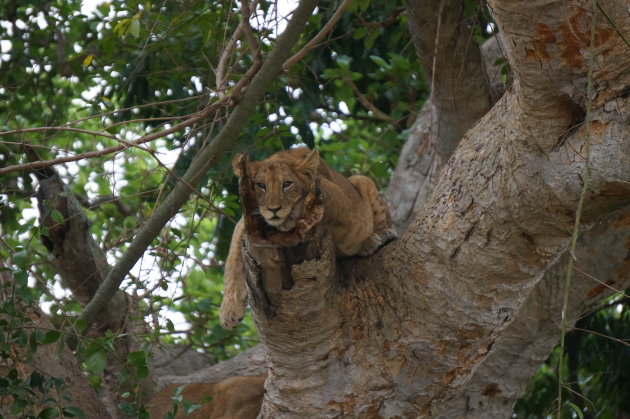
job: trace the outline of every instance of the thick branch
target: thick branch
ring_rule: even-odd
[[[586,99],[587,69],[588,55],[592,53],[595,57],[593,77],[594,85],[593,106],[599,106],[621,95],[630,83],[630,75],[626,70],[630,65],[630,56],[627,45],[617,32],[626,33],[630,30],[630,22],[627,18],[627,2],[623,0],[608,0],[605,5],[607,13],[618,26],[614,28],[600,13],[597,17],[595,51],[589,51],[590,37],[590,3],[583,1],[568,3],[551,1],[522,3],[505,0],[489,1],[492,13],[501,29],[505,42],[506,54],[518,85],[516,105],[522,109],[523,117],[521,121],[524,129],[537,130],[543,123],[550,133],[557,129],[557,122],[569,107],[583,108]],[[546,150],[553,148],[557,142],[552,137],[545,140],[532,138],[532,143]]]
[[[438,7],[440,2],[409,2],[407,6],[410,17],[410,33],[422,60],[425,70],[431,75],[434,67],[438,70],[433,77],[431,95],[420,111],[408,136],[386,194],[392,213],[392,219],[400,230],[404,229],[424,206],[435,186],[442,168],[465,132],[484,114],[488,111],[493,102],[491,98],[501,93],[501,80],[493,65],[494,61],[501,56],[498,37],[493,37],[484,44],[484,53],[480,53],[480,49],[471,39],[471,35],[465,23],[458,20],[459,15],[450,18],[450,13],[460,13],[461,5],[451,1],[442,11],[442,21],[439,32],[436,36]]]
[[[516,319],[497,341],[491,353],[464,388],[461,394],[440,408],[440,417],[499,418],[509,417],[517,400],[522,396],[529,381],[559,341],[562,300],[564,289],[564,275],[569,255],[565,254],[545,275],[532,291]],[[624,289],[630,286],[628,251],[630,235],[630,208],[625,208],[583,235],[576,253],[576,266],[604,284],[582,274],[576,274],[572,281],[567,323],[572,324],[582,316],[590,312],[605,297],[611,294],[614,289]]]
[[[261,338],[266,346],[270,368],[262,417],[335,416],[427,416],[466,383],[490,352],[503,330],[512,323],[533,287],[567,247],[581,185],[579,178],[585,160],[579,153],[584,141],[583,132],[575,131],[560,150],[548,154],[530,146],[533,140],[554,138],[567,127],[568,119],[559,117],[555,130],[547,133],[545,124],[535,131],[523,129],[521,108],[516,105],[517,93],[507,93],[483,119],[467,133],[450,161],[424,211],[404,235],[371,259],[345,261],[335,267],[328,256],[292,266],[293,289],[280,293],[275,318],[261,317],[256,303],[252,304]],[[615,103],[619,110],[612,115],[599,108],[593,111],[593,119],[608,121],[591,133],[593,174],[592,189],[585,206],[584,221],[594,223],[620,205],[630,201],[629,128],[626,122],[628,98],[618,98]]]
[[[109,268],[105,254],[94,240],[90,232],[90,223],[72,192],[63,182],[55,172],[48,168],[49,176],[40,176],[37,196],[40,215],[40,222],[42,226],[47,228],[47,233],[42,235],[42,241],[52,256],[50,260],[52,265],[72,292],[79,303],[83,306],[89,303],[99,286],[105,279]],[[118,330],[122,327],[128,311],[128,299],[123,292],[115,294],[98,320],[99,327],[106,327],[112,330]],[[62,219],[53,218],[53,213],[61,214]]]
[[[316,0],[302,0],[293,15],[285,31],[279,38],[273,50],[245,92],[240,102],[228,119],[222,129],[212,142],[202,149],[185,174],[182,181],[178,181],[173,190],[165,200],[146,221],[140,229],[125,254],[113,268],[91,302],[86,307],[81,316],[91,324],[98,312],[104,309],[108,301],[118,289],[125,276],[141,256],[168,220],[175,214],[188,198],[191,192],[189,186],[196,187],[206,172],[235,140],[260,101],[268,87],[273,82],[303,29],[305,24],[316,4]]]
[[[437,111],[438,119],[431,121],[437,134],[435,143],[441,160],[446,161],[467,129],[489,110],[492,104],[490,90],[483,66],[480,51],[464,19],[463,2],[456,0],[432,1],[408,0],[406,5],[409,16],[409,28],[412,40],[431,85],[431,100]]]

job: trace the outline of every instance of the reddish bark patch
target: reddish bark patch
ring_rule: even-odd
[[[607,280],[604,284],[600,284],[595,287],[588,292],[586,296],[588,297],[586,298],[592,298],[600,294],[610,286],[613,282],[612,280]]]
[[[585,66],[584,59],[580,51],[581,47],[586,50],[590,47],[591,25],[591,18],[584,9],[577,9],[576,13],[570,18],[568,24],[559,25],[559,29],[563,39],[558,45],[562,49],[561,57],[565,64],[571,67],[582,68]],[[614,28],[595,27],[595,47],[599,47],[609,41],[614,34]]]
[[[481,394],[488,397],[494,397],[502,393],[497,383],[490,383],[484,387]]]
[[[451,383],[451,382],[455,377],[462,369],[460,368],[456,368],[447,372],[444,377],[444,383],[447,385]]]
[[[529,58],[533,58],[537,59],[541,61],[549,61],[550,57],[549,53],[547,51],[547,45],[556,42],[556,38],[551,30],[547,24],[539,23],[537,27],[537,32],[539,37],[532,42],[534,49],[532,50],[526,48],[526,56]]]
[[[613,230],[617,230],[630,227],[630,212],[628,212],[619,217],[615,221],[613,225]],[[630,248],[630,242],[627,247]]]
[[[596,137],[602,137],[608,129],[608,125],[598,120],[592,120],[594,121],[590,121],[589,126],[590,134],[591,132],[591,137],[595,136]],[[580,130],[580,135],[585,135],[585,131],[586,129],[584,125]]]

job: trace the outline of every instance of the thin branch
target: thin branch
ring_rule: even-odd
[[[88,130],[82,129],[63,126],[56,126],[54,127],[38,127],[34,128],[18,129],[0,132],[0,137],[12,135],[18,135],[50,131],[57,131],[61,132],[65,131],[70,132],[74,132],[104,137],[112,139],[116,141],[123,142],[114,135],[97,131]]]
[[[0,175],[15,171],[30,170],[43,168],[58,164],[98,157],[122,151],[131,147],[136,147],[144,143],[152,141],[166,136],[172,133],[177,132],[184,128],[194,124],[203,119],[220,107],[227,103],[229,96],[209,105],[189,119],[164,130],[143,136],[131,142],[125,141],[123,145],[115,146],[99,150],[68,156],[48,160],[44,160],[9,166],[0,169]],[[28,132],[37,132],[43,130],[43,128],[32,128],[34,129],[7,131],[0,134],[0,136],[4,135]],[[78,130],[65,127],[48,127],[45,129],[72,130]],[[78,131],[92,134],[93,132],[82,130]]]
[[[243,32],[246,20],[244,18],[236,29],[228,43],[224,49],[220,58],[215,74],[216,83],[217,91],[219,92],[223,91],[225,87],[225,83],[227,79],[226,72],[227,63],[229,59],[233,54],[237,42]]]
[[[585,114],[585,146],[586,156],[582,188],[577,206],[574,226],[569,254],[569,258],[565,280],[564,296],[561,317],[561,329],[560,350],[558,364],[558,387],[557,410],[557,418],[561,419],[563,377],[562,373],[564,358],[565,337],[567,325],[567,315],[569,300],[569,292],[575,259],[575,253],[580,226],[582,209],[588,190],[590,175],[590,155],[591,151],[590,136],[590,121],[592,82],[593,61],[595,42],[595,29],[597,4],[597,0],[592,0],[590,45],[588,63],[587,86],[587,96]]]
[[[350,86],[358,100],[367,110],[373,113],[376,119],[383,122],[392,123],[392,119],[387,115],[381,111],[365,97],[354,83],[349,76],[345,76],[343,79],[345,83],[346,83]]]
[[[163,121],[184,120],[192,117],[196,114],[194,113],[182,116],[170,116],[172,117],[165,116],[161,117],[141,118],[130,120],[118,122],[107,126],[103,129],[106,131],[118,126],[136,123],[152,122]]]
[[[203,93],[201,94],[184,98],[167,100],[163,101],[156,102],[152,102],[141,105],[137,105],[125,108],[118,109],[82,118],[70,122],[66,125],[74,125],[87,120],[108,116],[117,113],[125,112],[130,111],[136,109],[140,109],[150,107],[156,107],[162,105],[178,103],[187,101],[200,99],[207,96],[207,93]]]
[[[331,18],[315,37],[310,41],[297,53],[290,58],[283,64],[282,69],[284,71],[288,70],[292,66],[299,61],[319,44],[322,39],[332,30],[339,20],[351,2],[353,0],[343,0],[343,2],[335,12]]]
[[[625,297],[626,298],[630,299],[630,296],[626,295],[623,290],[619,290],[604,282],[580,269],[574,266],[574,270],[583,275],[597,282],[603,286],[608,288],[613,291]]]
[[[589,333],[602,337],[606,338],[624,345],[630,347],[630,342],[628,342],[628,339],[620,339],[616,338],[591,330],[575,327],[574,326],[573,330],[578,331]]]

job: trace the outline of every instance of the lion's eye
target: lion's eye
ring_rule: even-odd
[[[291,181],[285,181],[284,183],[283,181],[282,188],[285,189],[291,186],[294,183]]]
[[[266,187],[265,183],[256,183],[256,186],[260,189],[264,191],[265,189],[266,191]]]

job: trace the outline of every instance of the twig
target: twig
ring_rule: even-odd
[[[137,105],[125,108],[118,109],[82,118],[70,122],[66,125],[75,125],[81,122],[92,119],[97,118],[108,116],[117,113],[126,112],[135,109],[140,109],[150,107],[156,107],[162,105],[177,103],[193,100],[201,99],[203,97],[207,96],[207,93],[203,93],[201,94],[184,98],[174,99],[156,102],[147,103],[142,105]]]
[[[331,18],[315,37],[314,37],[299,51],[285,62],[282,67],[282,70],[285,71],[299,61],[314,48],[318,46],[318,44],[333,28],[337,23],[351,2],[351,0],[343,0],[343,2],[335,12]]]
[[[604,282],[591,275],[584,271],[574,266],[574,270],[583,275],[597,282],[603,286],[606,287],[615,292],[626,298],[630,298],[627,294],[625,294],[623,290],[619,290]]]
[[[67,156],[48,160],[44,160],[9,166],[0,169],[0,175],[15,171],[30,170],[42,168],[58,164],[103,156],[121,151],[131,147],[136,147],[144,143],[158,139],[192,125],[208,116],[214,111],[228,102],[228,97],[215,102],[198,112],[192,117],[187,120],[161,131],[143,136],[131,142],[124,141],[125,144],[111,147],[100,150],[77,154],[72,156]],[[29,132],[37,132],[45,129],[44,128],[34,128],[32,129],[7,131],[0,133],[0,136],[5,135]],[[66,127],[45,127],[50,130],[58,129],[59,131],[70,130],[76,131],[77,129]],[[79,132],[94,134],[93,132],[85,130],[79,130]]]
[[[606,338],[624,345],[630,347],[630,342],[628,342],[628,339],[620,339],[616,338],[591,330],[575,327],[574,326],[573,330],[578,331],[589,333],[602,337]]]
[[[364,96],[349,76],[345,76],[342,80],[349,85],[355,94],[360,103],[368,110],[373,113],[375,118],[379,121],[390,123],[394,121],[387,115],[381,111]]]
[[[591,103],[593,58],[595,41],[595,28],[597,4],[597,0],[592,0],[592,10],[590,47],[588,65],[586,107],[585,112],[585,146],[586,156],[582,187],[576,212],[575,220],[570,249],[570,255],[565,278],[564,297],[561,316],[561,331],[560,350],[558,364],[558,387],[557,410],[557,418],[561,419],[563,378],[562,374],[564,359],[565,338],[567,325],[567,316],[571,278],[573,274],[574,262],[574,257],[578,239],[581,215],[583,206],[588,189],[590,177],[590,154],[591,150],[590,137],[590,119]]]

